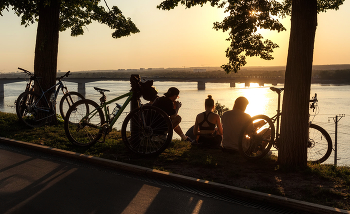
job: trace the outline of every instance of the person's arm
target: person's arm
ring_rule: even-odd
[[[174,109],[174,105],[172,101],[169,99],[168,101],[167,99],[166,106],[167,111],[166,109],[167,114],[171,117],[175,117],[177,114],[176,110]]]
[[[194,127],[193,132],[195,136],[199,135],[198,126],[198,121],[197,123],[198,118],[198,114],[195,121],[195,123]]]
[[[177,114],[182,104],[181,102],[177,101],[175,101],[174,104],[174,108],[176,112]]]
[[[217,122],[216,120],[217,124],[218,132],[219,135],[223,135],[223,130],[220,117],[221,116],[217,115]]]

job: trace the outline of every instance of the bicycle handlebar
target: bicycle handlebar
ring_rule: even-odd
[[[67,72],[67,73],[62,76],[58,78],[55,79],[60,80],[64,78],[64,77],[68,77],[70,75],[70,71]]]
[[[19,70],[21,70],[28,75],[33,77],[36,76],[29,71],[25,69],[18,67]]]
[[[316,92],[314,98],[313,96],[311,100],[309,100],[310,104],[311,102],[310,109],[314,109],[312,110],[314,111],[316,107],[316,105],[317,101],[318,103],[317,94]]]
[[[34,78],[36,77],[35,74],[33,74],[29,71],[25,69],[18,67],[19,70],[21,70],[28,75]],[[70,71],[67,72],[67,73],[60,77],[55,78],[58,80],[61,80],[62,78],[67,77],[70,75]]]
[[[318,102],[317,95],[317,94],[316,92],[314,98],[313,96],[311,100],[308,101],[310,102],[315,102],[313,103]]]

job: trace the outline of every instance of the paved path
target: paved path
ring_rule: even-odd
[[[76,214],[85,213],[103,214],[114,213],[182,213],[252,213],[256,214],[265,213],[281,213],[286,214],[299,213],[336,214],[343,213],[350,214],[349,211],[258,192],[198,179],[119,162],[48,147],[0,137],[0,214],[15,213],[32,213],[39,214],[72,213]]]
[[[83,163],[64,158],[49,157],[37,152],[29,152],[25,149],[19,149],[1,145],[0,150],[0,213],[31,213],[35,214],[46,213],[53,214],[72,213],[76,214],[83,213],[105,214],[112,213],[163,213],[167,214],[174,213],[252,213],[256,214],[265,213],[276,213],[269,210],[265,210],[247,205],[243,205],[227,200],[221,200],[173,188],[139,179],[131,175],[117,173],[112,170],[94,167]]]

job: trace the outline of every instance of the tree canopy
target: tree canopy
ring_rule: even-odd
[[[110,10],[108,6],[108,12],[103,6],[99,5],[100,0],[60,0],[59,27],[59,31],[64,31],[70,28],[72,37],[73,36],[83,35],[85,27],[94,21],[105,24],[115,31],[111,34],[113,38],[119,38],[124,36],[128,36],[132,33],[138,33],[139,30],[130,18],[125,18],[117,6],[113,6]],[[4,10],[12,9],[17,16],[21,17],[21,24],[27,26],[39,21],[39,3],[43,3],[45,5],[50,5],[52,1],[48,0],[1,0],[0,3],[0,16]]]
[[[38,23],[36,39],[34,66],[34,74],[38,76],[42,77],[41,85],[44,91],[48,89],[55,84],[56,80],[59,37],[59,31],[64,31],[70,28],[72,37],[84,34],[84,27],[95,21],[108,26],[114,30],[111,37],[116,38],[127,36],[133,33],[138,33],[139,30],[130,18],[125,18],[117,6],[113,6],[111,10],[105,2],[108,12],[103,6],[99,5],[102,0],[0,0],[0,16],[4,10],[9,11],[11,8],[21,19],[21,24],[27,26],[36,22]],[[40,91],[39,87],[35,86],[35,91]],[[50,97],[49,92],[45,96]],[[56,121],[54,116],[53,121]]]
[[[258,56],[263,59],[268,60],[274,59],[272,55],[274,49],[279,47],[279,45],[268,39],[264,39],[262,35],[257,32],[259,28],[271,30],[279,32],[287,30],[278,19],[291,15],[292,0],[279,1],[275,0],[253,0],[249,1],[241,0],[166,0],[157,6],[159,9],[168,10],[174,9],[176,7],[180,4],[185,6],[187,9],[197,5],[202,6],[207,3],[214,7],[225,8],[225,12],[229,14],[220,22],[215,22],[213,28],[216,30],[221,30],[230,34],[226,41],[230,41],[230,45],[226,51],[226,56],[229,62],[221,67],[228,73],[231,72],[237,72],[242,66],[246,65],[246,57]],[[329,9],[337,9],[345,0],[317,0],[318,12],[323,12]]]
[[[225,11],[229,14],[219,23],[214,23],[214,29],[230,33],[227,40],[231,42],[226,51],[226,56],[230,62],[221,66],[227,73],[232,72],[237,72],[240,68],[246,64],[246,56],[259,56],[266,60],[273,60],[272,51],[279,46],[266,38],[264,41],[262,35],[257,32],[258,28],[281,31],[286,30],[278,19],[291,15],[291,25],[287,63],[286,67],[280,131],[278,142],[278,162],[282,168],[293,169],[304,168],[307,164],[307,151],[310,144],[309,139],[309,105],[315,36],[317,25],[317,13],[324,12],[329,9],[337,9],[345,0],[286,0],[282,1],[270,0],[165,0],[157,7],[161,9],[168,10],[175,8],[179,3],[189,8],[196,5],[202,6],[206,3],[210,3],[213,7],[225,7]],[[279,136],[271,136],[274,138]]]

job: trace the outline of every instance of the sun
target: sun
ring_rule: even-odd
[[[257,15],[258,12],[254,10],[250,11],[249,12],[250,16],[254,16]]]

